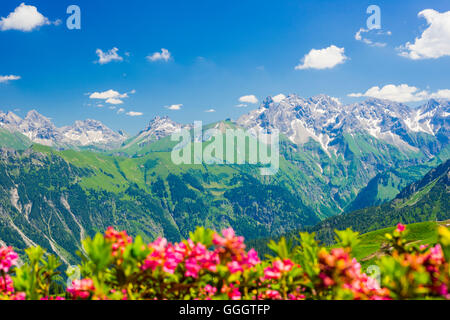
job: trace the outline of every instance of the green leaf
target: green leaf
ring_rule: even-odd
[[[335,230],[336,236],[336,241],[343,247],[352,249],[356,248],[359,243],[360,243],[359,234],[358,232],[354,232],[351,228],[349,228],[343,231]]]

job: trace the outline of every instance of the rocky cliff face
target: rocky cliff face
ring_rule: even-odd
[[[439,151],[448,141],[450,126],[450,102],[442,100],[431,100],[420,108],[414,109],[402,104],[385,100],[373,99],[350,105],[343,105],[337,99],[325,95],[321,95],[306,99],[291,95],[279,102],[274,102],[272,98],[267,98],[259,109],[253,111],[238,120],[238,124],[248,128],[265,129],[278,129],[295,144],[305,144],[311,139],[319,143],[326,153],[335,153],[340,140],[344,134],[366,134],[406,151],[415,151],[419,149],[431,155]],[[425,146],[420,136],[429,136],[430,144]]]
[[[106,148],[116,147],[122,143],[127,138],[126,135],[114,131],[107,127],[99,121],[93,120],[76,121],[74,125],[60,128],[56,127],[50,119],[40,114],[37,111],[33,110],[28,113],[24,119],[11,112],[5,113],[0,113],[0,127],[7,129],[14,132],[19,132],[26,136],[33,142],[48,146],[68,148],[68,147],[91,146],[102,146]]]
[[[296,166],[295,178],[300,193],[304,195],[304,200],[325,216],[342,212],[357,195],[375,176],[393,168],[403,168],[425,163],[435,156],[448,157],[448,151],[450,103],[446,101],[431,100],[421,107],[414,109],[402,104],[384,100],[373,99],[349,105],[343,105],[339,100],[325,95],[321,95],[306,99],[295,95],[290,95],[284,99],[276,102],[270,97],[265,100],[259,108],[241,117],[237,122],[242,127],[271,131],[277,128],[283,136],[281,148],[282,153],[287,160]],[[393,189],[387,200],[396,194]]]

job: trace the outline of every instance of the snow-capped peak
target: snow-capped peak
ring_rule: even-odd
[[[25,135],[33,142],[45,145],[58,147],[73,146],[85,146],[98,144],[107,145],[114,145],[122,143],[126,137],[111,130],[99,121],[90,119],[82,121],[76,121],[74,125],[60,128],[56,127],[49,118],[42,115],[35,110],[31,110],[27,114],[25,118],[23,119],[11,112],[6,113],[0,113],[0,126],[12,131],[17,131]]]
[[[151,120],[148,125],[144,130],[139,133],[139,137],[150,136],[155,139],[158,140],[167,136],[186,127],[186,126],[175,122],[167,116],[163,117],[157,116]]]
[[[169,136],[174,133],[183,129],[188,129],[192,127],[192,125],[184,125],[173,121],[167,116],[161,117],[156,115],[149,123],[145,129],[140,132],[137,136],[124,147],[125,148],[135,144],[142,146]]]
[[[267,129],[278,129],[295,144],[303,144],[312,139],[321,144],[325,152],[329,153],[332,141],[345,133],[367,133],[390,144],[403,148],[417,150],[418,142],[410,139],[407,132],[422,132],[432,135],[440,134],[448,137],[449,125],[449,102],[432,100],[422,107],[417,109],[411,108],[403,104],[385,100],[375,99],[369,99],[365,101],[349,105],[343,105],[338,99],[325,95],[320,95],[305,99],[295,95],[290,95],[285,99],[276,104],[270,97],[265,99],[260,108],[252,111],[238,119],[238,124],[244,127],[260,130]]]

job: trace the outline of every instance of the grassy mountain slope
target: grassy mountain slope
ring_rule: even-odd
[[[405,188],[412,183],[421,179],[432,169],[449,159],[449,152],[450,148],[447,146],[446,148],[442,149],[438,155],[429,161],[420,164],[402,168],[391,168],[384,172],[378,174],[359,192],[357,196],[345,209],[346,212],[350,212],[369,207],[381,205],[392,200]]]
[[[360,235],[360,243],[354,251],[354,256],[365,265],[369,265],[374,264],[375,260],[380,258],[389,249],[386,245],[385,233],[392,233],[396,227],[390,227]],[[450,220],[440,222],[422,222],[408,225],[407,230],[408,230],[405,238],[410,244],[425,245],[432,245],[436,243],[438,239],[438,227],[443,226],[450,227]]]
[[[335,242],[335,230],[342,230],[350,228],[362,234],[369,234],[362,237],[363,241],[357,254],[358,258],[363,258],[377,251],[385,233],[382,228],[391,228],[400,222],[406,224],[419,223],[418,227],[424,226],[423,231],[412,231],[410,236],[416,240],[427,240],[434,239],[434,229],[428,233],[424,231],[430,226],[436,226],[436,222],[429,221],[446,221],[450,219],[450,159],[446,162],[431,170],[420,180],[411,184],[398,194],[394,200],[379,206],[366,208],[326,219],[312,227],[305,227],[302,231],[315,232],[318,240],[330,245]],[[256,248],[264,254],[269,252],[267,244],[271,239],[267,238],[247,241],[249,246]],[[296,237],[297,232],[284,235],[289,239]]]
[[[329,242],[333,241],[333,230],[337,229],[341,230],[350,227],[354,230],[363,233],[382,228],[392,226],[399,222],[406,223],[410,223],[435,220],[440,221],[444,221],[450,219],[450,176],[449,172],[450,168],[450,160],[449,160],[427,173],[424,178],[419,181],[412,184],[403,190],[395,199],[390,202],[377,207],[372,207],[333,217],[323,221],[310,230],[318,233],[318,237],[324,241]]]
[[[266,183],[260,176],[251,174],[254,168],[244,169],[226,165],[195,165],[177,166],[173,164],[168,152],[154,152],[138,158],[114,156],[86,151],[82,152],[70,150],[56,151],[50,148],[36,145],[24,152],[2,151],[0,159],[0,238],[8,244],[22,250],[29,245],[38,244],[59,255],[67,264],[76,261],[75,252],[80,249],[80,240],[86,236],[101,232],[110,226],[126,230],[133,235],[141,234],[147,241],[163,235],[173,242],[184,238],[199,225],[216,229],[232,226],[235,230],[249,239],[261,237],[274,236],[297,229],[301,226],[316,224],[319,220],[312,210],[303,204],[301,198],[280,183]]]
[[[3,148],[7,148],[17,150],[24,150],[28,148],[32,145],[32,142],[24,135],[18,132],[12,132],[6,129],[0,128],[0,146]]]
[[[328,152],[316,141],[311,140],[303,145],[297,146],[286,140],[282,141],[281,148],[284,158],[288,160],[294,169],[288,171],[290,178],[294,183],[299,191],[303,194],[305,203],[313,208],[324,218],[336,215],[346,211],[347,207],[354,202],[361,190],[365,188],[370,181],[379,174],[395,168],[399,170],[404,170],[403,181],[395,184],[391,189],[380,190],[381,199],[391,200],[404,186],[425,173],[431,166],[425,165],[430,159],[419,150],[404,150],[365,134],[344,134],[341,139],[335,140],[333,147],[337,152]],[[423,166],[418,174],[404,169],[413,166]]]
[[[367,135],[345,135],[335,146],[339,152],[328,153],[319,142],[312,140],[300,146],[294,145],[286,137],[281,136],[280,170],[275,176],[260,176],[260,166],[224,164],[175,165],[171,159],[171,151],[177,143],[167,137],[144,145],[126,144],[126,148],[118,149],[108,153],[76,150],[57,151],[48,147],[37,145],[23,152],[2,151],[0,159],[0,239],[21,249],[33,244],[39,244],[62,257],[69,263],[76,260],[74,253],[80,249],[80,239],[104,230],[110,225],[126,230],[132,235],[141,234],[147,241],[161,235],[174,242],[186,236],[199,225],[216,229],[230,226],[249,240],[270,237],[275,237],[315,224],[320,220],[341,212],[376,173],[394,167],[399,168],[424,163],[428,158],[418,150],[402,150]],[[226,121],[206,126],[204,130],[216,128],[222,131],[237,125]],[[193,150],[199,143],[202,150],[208,149],[209,141],[199,141],[189,144]],[[367,220],[373,225],[384,225],[383,219],[375,222]],[[248,161],[249,151],[247,147],[244,154]]]
[[[434,164],[428,163],[431,157],[429,152],[414,148],[402,148],[378,139],[366,133],[343,133],[340,138],[335,139],[328,147],[312,139],[301,145],[293,144],[290,139],[282,134],[280,136],[280,172],[274,179],[282,182],[287,187],[298,193],[304,203],[315,211],[319,217],[325,218],[339,214],[346,211],[363,208],[360,204],[377,205],[393,199],[403,187],[423,176]],[[135,158],[144,157],[155,152],[170,152],[177,143],[170,140],[170,136],[160,140],[143,142],[138,139],[132,138],[121,148],[113,151],[112,154],[121,155]],[[373,194],[372,190],[364,190],[369,182],[383,172],[387,172],[393,168],[399,169],[392,178],[388,177],[376,182],[377,194],[374,198],[369,200],[365,193]],[[229,120],[205,126],[203,132],[213,127],[225,129],[234,129],[240,127]],[[409,171],[405,168],[417,166],[416,172]],[[434,143],[433,137],[429,137],[428,145]]]

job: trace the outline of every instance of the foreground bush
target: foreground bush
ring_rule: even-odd
[[[276,255],[262,262],[255,250],[246,251],[243,238],[236,236],[232,229],[225,230],[220,234],[201,228],[190,235],[190,239],[175,244],[169,243],[164,239],[159,239],[147,246],[139,236],[134,240],[124,232],[118,232],[110,227],[105,233],[83,241],[82,261],[80,265],[81,279],[73,281],[65,292],[61,291],[61,277],[58,270],[61,264],[56,257],[47,254],[40,248],[30,248],[26,250],[27,262],[17,268],[18,256],[11,248],[0,248],[0,299],[14,300],[111,299],[117,300],[136,299],[244,299],[249,300],[272,299],[296,300],[313,299],[421,299],[429,298],[450,299],[448,289],[449,281],[450,231],[444,227],[439,230],[439,243],[433,247],[407,245],[403,237],[406,231],[404,225],[399,225],[394,232],[386,236],[391,248],[390,254],[381,258],[378,263],[380,282],[361,271],[361,266],[352,256],[352,249],[358,245],[357,233],[350,231],[337,231],[338,247],[330,250],[320,247],[313,235],[302,233],[299,240],[300,246],[292,249],[283,238],[279,243],[272,242],[269,246]]]

